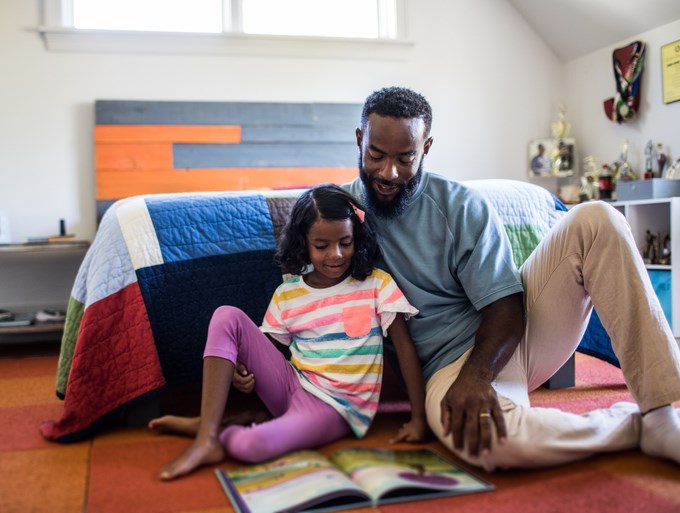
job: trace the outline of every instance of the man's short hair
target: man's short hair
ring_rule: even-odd
[[[431,107],[425,97],[414,91],[407,88],[399,87],[387,87],[376,91],[369,95],[364,104],[361,117],[361,127],[364,131],[367,125],[369,116],[374,113],[381,116],[406,119],[422,118],[425,126],[425,137],[429,136],[432,122],[432,112]]]

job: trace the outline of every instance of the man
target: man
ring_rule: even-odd
[[[575,207],[555,226],[518,272],[502,224],[491,206],[477,193],[456,182],[423,170],[423,160],[432,147],[430,106],[423,96],[407,89],[393,87],[376,91],[366,99],[357,133],[360,177],[346,187],[366,204],[377,228],[385,265],[420,314],[408,322],[426,379],[428,423],[439,439],[457,455],[486,469],[545,466],[569,462],[600,452],[640,447],[645,453],[680,463],[680,419],[670,404],[680,398],[680,354],[623,216],[602,201]],[[594,303],[610,336],[631,393],[638,404],[623,403],[581,415],[530,406],[528,393],[549,378],[573,354],[585,329]]]
[[[535,175],[548,174],[552,172],[552,164],[549,158],[545,154],[545,146],[540,142],[537,147],[537,153],[531,160],[530,166]]]

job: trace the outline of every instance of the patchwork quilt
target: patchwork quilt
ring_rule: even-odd
[[[274,291],[283,278],[274,261],[275,241],[300,191],[152,195],[127,198],[114,203],[102,218],[97,234],[78,272],[69,303],[57,374],[57,395],[65,400],[61,419],[44,422],[40,429],[46,438],[62,442],[76,441],[89,436],[123,408],[167,386],[200,382],[203,349],[210,317],[219,305],[230,304],[240,308],[259,324]]]
[[[117,201],[106,211],[94,240],[79,270],[70,299],[58,366],[57,395],[65,401],[61,418],[42,422],[40,431],[48,439],[60,442],[71,442],[87,438],[125,409],[167,387],[200,383],[203,351],[208,325],[213,312],[218,306],[227,304],[239,307],[255,322],[259,324],[275,289],[283,278],[274,262],[275,242],[300,190],[198,193],[137,196]],[[487,195],[501,216],[512,244],[516,263],[520,266],[552,225],[564,215],[567,209],[546,190],[528,183],[508,180],[479,180],[465,183]],[[601,345],[609,347],[607,338]]]

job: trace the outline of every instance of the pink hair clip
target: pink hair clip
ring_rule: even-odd
[[[360,223],[364,223],[365,217],[365,212],[354,205],[352,205],[352,207],[355,213],[359,219]]]

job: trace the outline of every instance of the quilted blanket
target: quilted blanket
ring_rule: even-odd
[[[65,399],[62,418],[41,423],[41,431],[46,438],[62,442],[70,442],[88,437],[124,407],[168,385],[180,385],[200,380],[203,348],[211,315],[219,305],[230,304],[239,307],[259,324],[273,292],[282,279],[280,271],[274,263],[275,240],[299,191],[152,195],[128,198],[114,203],[102,219],[97,234],[78,272],[69,303],[58,368],[57,395]]]
[[[97,234],[79,270],[70,299],[58,367],[57,395],[65,400],[61,418],[42,422],[41,431],[46,438],[62,443],[86,439],[121,411],[167,387],[200,383],[203,351],[208,324],[214,310],[222,304],[234,305],[245,311],[253,321],[259,324],[274,290],[283,279],[274,261],[275,242],[299,191],[225,192],[137,196],[115,202],[102,218]],[[543,188],[523,182],[506,180],[481,180],[465,182],[487,195],[500,214],[513,247],[515,262],[519,266],[548,231],[566,212],[566,208]]]

